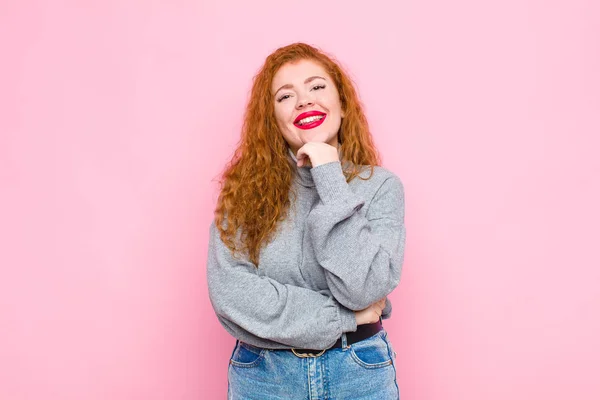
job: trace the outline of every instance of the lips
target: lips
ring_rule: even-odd
[[[307,129],[311,129],[316,127],[322,124],[326,118],[327,115],[325,113],[318,111],[309,111],[301,114],[294,120],[294,124],[297,128],[306,130]],[[323,117],[312,121],[300,125],[300,121],[307,118],[311,118],[312,117]]]

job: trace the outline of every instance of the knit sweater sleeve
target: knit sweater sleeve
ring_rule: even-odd
[[[210,229],[210,234],[207,264],[207,280],[210,300],[220,322],[228,332],[238,339],[263,347],[280,348],[286,346],[300,348],[325,349],[331,347],[343,332],[355,331],[357,327],[354,312],[344,307],[331,295],[288,284],[283,284],[271,278],[257,275],[255,266],[245,257],[235,258],[220,238],[220,234],[213,220]],[[265,344],[266,341],[275,343]]]
[[[378,300],[388,295],[399,283],[403,263],[406,232],[404,222],[404,193],[403,186],[399,178],[392,174],[384,180],[371,200],[368,211],[364,213],[359,212],[365,204],[365,200],[351,190],[344,176],[340,162],[331,162],[311,168],[311,174],[321,201],[313,210],[307,222],[308,233],[316,255],[317,260],[324,269],[329,288],[336,299],[343,305],[352,310],[361,310]],[[386,313],[391,313],[391,304],[386,300],[387,308]]]

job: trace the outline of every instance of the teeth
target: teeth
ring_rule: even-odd
[[[319,116],[314,116],[308,117],[303,119],[298,122],[299,125],[303,125],[308,123],[322,119],[325,116],[321,115]]]

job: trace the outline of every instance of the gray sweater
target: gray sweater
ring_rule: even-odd
[[[296,193],[288,218],[281,222],[273,240],[261,249],[258,269],[246,258],[233,258],[231,251],[225,246],[213,221],[211,225],[207,263],[207,278],[209,297],[219,322],[233,337],[253,345],[270,349],[308,348],[313,349],[328,349],[345,332],[355,331],[357,327],[354,310],[361,310],[390,293],[399,283],[404,255],[405,238],[403,185],[397,176],[383,167],[375,167],[373,176],[366,181],[357,177],[347,184],[339,160],[314,167],[296,167],[294,154],[290,151],[289,157],[297,172],[291,190]],[[390,318],[392,306],[387,298],[381,319]],[[360,176],[368,177],[370,170],[366,167]]]

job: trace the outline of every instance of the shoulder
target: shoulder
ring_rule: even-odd
[[[403,185],[402,181],[398,175],[392,171],[382,166],[370,166],[361,166],[361,171],[359,175],[350,182],[351,185],[356,186],[364,187],[376,192],[383,187],[402,192],[404,191]]]
[[[355,192],[360,192],[360,194],[367,202],[366,207],[367,219],[389,218],[396,220],[402,220],[404,213],[404,189],[402,181],[396,173],[384,167],[378,166],[374,166],[372,176],[367,180],[356,179],[360,182],[356,187]],[[368,165],[365,170],[361,171],[360,176],[364,178],[369,177],[371,169]]]

